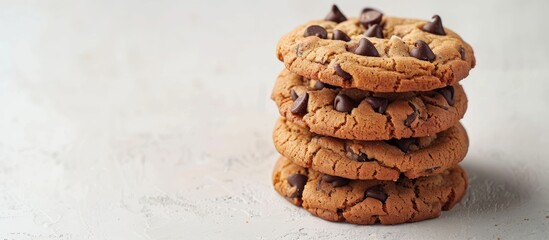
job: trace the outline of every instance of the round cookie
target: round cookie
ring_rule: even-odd
[[[394,138],[403,138],[428,136],[445,130],[456,124],[463,116],[467,109],[467,98],[461,85],[457,84],[433,91],[400,93],[374,93],[354,88],[348,89],[333,86],[314,80],[310,80],[284,69],[278,76],[272,94],[272,98],[277,104],[280,114],[290,121],[308,129],[313,133],[346,139],[361,140],[386,140]],[[351,110],[342,108],[345,99],[349,100]],[[300,104],[303,106],[303,111],[298,113],[292,110]],[[307,94],[307,101],[297,101],[302,94]],[[337,99],[340,106],[335,104]]]
[[[303,207],[312,214],[329,221],[347,222],[357,224],[395,224],[420,221],[440,216],[442,210],[448,210],[458,203],[467,190],[467,176],[465,171],[457,165],[444,171],[437,175],[415,179],[399,178],[396,182],[390,181],[366,180],[351,180],[323,174],[294,164],[282,156],[277,162],[274,169],[272,178],[274,187],[277,192],[295,205]]]
[[[454,84],[466,77],[475,65],[475,56],[472,48],[450,29],[442,27],[441,17],[435,16],[431,22],[422,20],[388,17],[373,9],[366,9],[359,18],[346,18],[338,11],[332,10],[325,20],[314,20],[300,26],[283,36],[277,46],[277,56],[290,71],[310,79],[316,79],[329,84],[346,88],[354,88],[377,92],[403,92],[432,90]],[[334,18],[334,13],[341,17]]]
[[[464,159],[468,149],[468,137],[464,128],[459,123],[447,130],[428,137],[402,139],[398,140],[394,139],[386,141],[361,141],[347,140],[313,134],[307,130],[282,118],[277,121],[273,135],[274,144],[278,152],[298,165],[324,173],[345,178],[367,180],[371,179],[384,180],[397,180],[401,174],[412,179],[424,176],[436,175],[455,165]]]

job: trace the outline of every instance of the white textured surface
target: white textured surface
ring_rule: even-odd
[[[275,44],[283,33],[308,19],[323,17],[329,8],[330,1],[200,1],[50,1],[14,1],[0,1],[0,239],[375,239],[496,239],[543,239],[549,234],[549,137],[549,93],[549,59],[547,3],[542,0],[534,1],[385,1],[340,3],[342,10],[349,15],[355,15],[364,4],[371,4],[391,15],[427,18],[436,12],[443,17],[445,25],[457,31],[476,48],[478,66],[464,83],[470,99],[469,111],[463,123],[469,130],[471,142],[470,153],[463,164],[470,174],[470,189],[462,203],[436,220],[396,226],[358,226],[321,221],[280,198],[270,185],[271,169],[277,156],[270,135],[277,113],[269,95],[275,77],[282,66],[274,57]]]

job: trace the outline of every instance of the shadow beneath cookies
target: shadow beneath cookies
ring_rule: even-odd
[[[480,164],[473,159],[470,159],[460,165],[466,170],[469,180],[469,184],[467,192],[459,204],[455,209],[458,212],[465,213],[470,216],[473,215],[481,215],[498,212],[503,212],[511,208],[518,207],[527,204],[531,197],[531,186],[526,179],[520,179],[512,178],[513,174],[500,167],[489,166]]]

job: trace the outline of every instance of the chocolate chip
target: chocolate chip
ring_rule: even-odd
[[[305,29],[304,37],[315,36],[316,36],[322,39],[327,39],[327,31],[322,27],[318,25],[312,25],[308,27],[307,27],[306,31]]]
[[[342,22],[347,20],[347,19],[344,15],[335,4],[334,4],[331,9],[331,10],[325,18],[326,21],[332,21],[338,23]]]
[[[454,90],[453,86],[448,86],[446,87],[434,90],[436,92],[442,95],[446,100],[449,105],[452,106],[455,104],[454,95]]]
[[[380,12],[374,9],[370,8],[366,8],[364,9],[363,9],[361,14],[359,18],[359,22],[363,25],[363,27],[367,29],[370,25],[382,23],[381,22],[383,14]]]
[[[306,92],[302,94],[295,100],[293,105],[291,109],[290,108],[291,113],[299,115],[303,115],[307,113],[308,97],[308,92],[307,94]]]
[[[295,101],[298,97],[298,95],[294,89],[291,89],[290,94],[292,100]]]
[[[342,31],[336,29],[336,30],[333,31],[332,39],[335,40],[339,40],[347,42],[351,40],[351,39],[347,34]]]
[[[413,112],[409,115],[407,117],[404,123],[405,126],[410,127],[413,122],[417,117],[418,114],[417,109],[411,102],[408,102],[408,104],[413,110]]]
[[[369,158],[368,157],[365,153],[359,152],[359,154],[355,153],[349,146],[346,146],[347,156],[350,158],[359,162],[370,162],[375,160]]]
[[[337,88],[336,87],[322,82],[317,80],[314,86],[314,89],[319,90],[323,89],[324,88],[333,89]]]
[[[383,32],[381,27],[379,24],[375,24],[371,26],[370,26],[366,32],[365,31],[364,36],[369,37],[384,38]]]
[[[335,97],[334,104],[334,109],[337,111],[341,112],[345,112],[350,113],[354,107],[354,101],[349,97],[348,96],[341,93]]]
[[[409,151],[411,146],[418,143],[416,138],[404,138],[402,139],[393,139],[388,142],[390,144],[396,146],[402,151],[406,153]]]
[[[400,173],[399,177],[395,182],[396,185],[400,187],[405,187],[407,184],[408,186],[407,182],[407,178],[404,173]]]
[[[466,55],[465,55],[466,53],[464,48],[462,47],[460,47],[459,50],[460,56],[462,60],[465,60]]]
[[[371,162],[375,160],[368,158],[368,156],[364,153],[360,153],[356,159],[359,162]]]
[[[304,175],[300,174],[291,174],[287,179],[287,180],[290,185],[291,186],[296,188],[296,191],[288,197],[294,198],[297,197],[302,197],[302,195],[304,188],[305,184],[307,183],[308,177]]]
[[[365,198],[369,197],[374,198],[381,201],[381,202],[385,202],[386,198],[387,200],[387,195],[383,190],[382,186],[381,185],[377,185],[366,190],[365,194]]]
[[[329,183],[331,183],[333,187],[340,187],[348,185],[348,184],[350,181],[349,179],[343,178],[341,177],[328,175],[324,174],[322,177],[322,181]]]
[[[325,84],[319,81],[316,81],[315,86],[314,84],[314,89],[319,90],[323,89],[325,86]]]
[[[345,80],[349,80],[352,79],[352,76],[347,72],[343,70],[339,64],[335,64],[334,67],[335,70],[337,75],[341,77]]]
[[[432,18],[432,22],[429,22],[424,25],[423,24],[422,30],[433,34],[440,35],[446,35],[446,34],[444,30],[440,16],[436,15],[435,14]]]
[[[415,43],[415,47],[409,52],[411,56],[421,60],[426,61],[432,62],[434,61],[436,57],[428,45],[428,44],[421,40],[419,40]]]
[[[354,53],[363,56],[368,56],[379,57],[379,54],[377,50],[373,44],[366,38],[362,38],[359,42],[359,44]]]
[[[364,100],[371,105],[373,109],[377,112],[382,114],[385,113],[386,110],[388,105],[388,99],[379,97],[375,97],[369,96],[371,97],[366,97]]]

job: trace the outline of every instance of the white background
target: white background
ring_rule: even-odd
[[[283,66],[275,57],[275,46],[281,35],[309,19],[325,17],[332,1],[149,1],[45,1],[1,0],[0,5],[0,239],[394,239],[518,239],[542,239],[549,235],[549,46],[547,1],[343,1],[339,5],[348,16],[356,15],[365,4],[379,8],[388,15],[429,19],[435,13],[440,14],[446,27],[452,28],[475,48],[478,66],[463,83],[470,99],[469,110],[463,122],[469,132],[471,143],[469,155],[462,164],[470,174],[470,188],[462,203],[436,220],[395,226],[360,226],[325,222],[288,203],[271,188],[271,170],[277,155],[271,141],[271,131],[277,116],[275,105],[269,98],[274,79]]]

